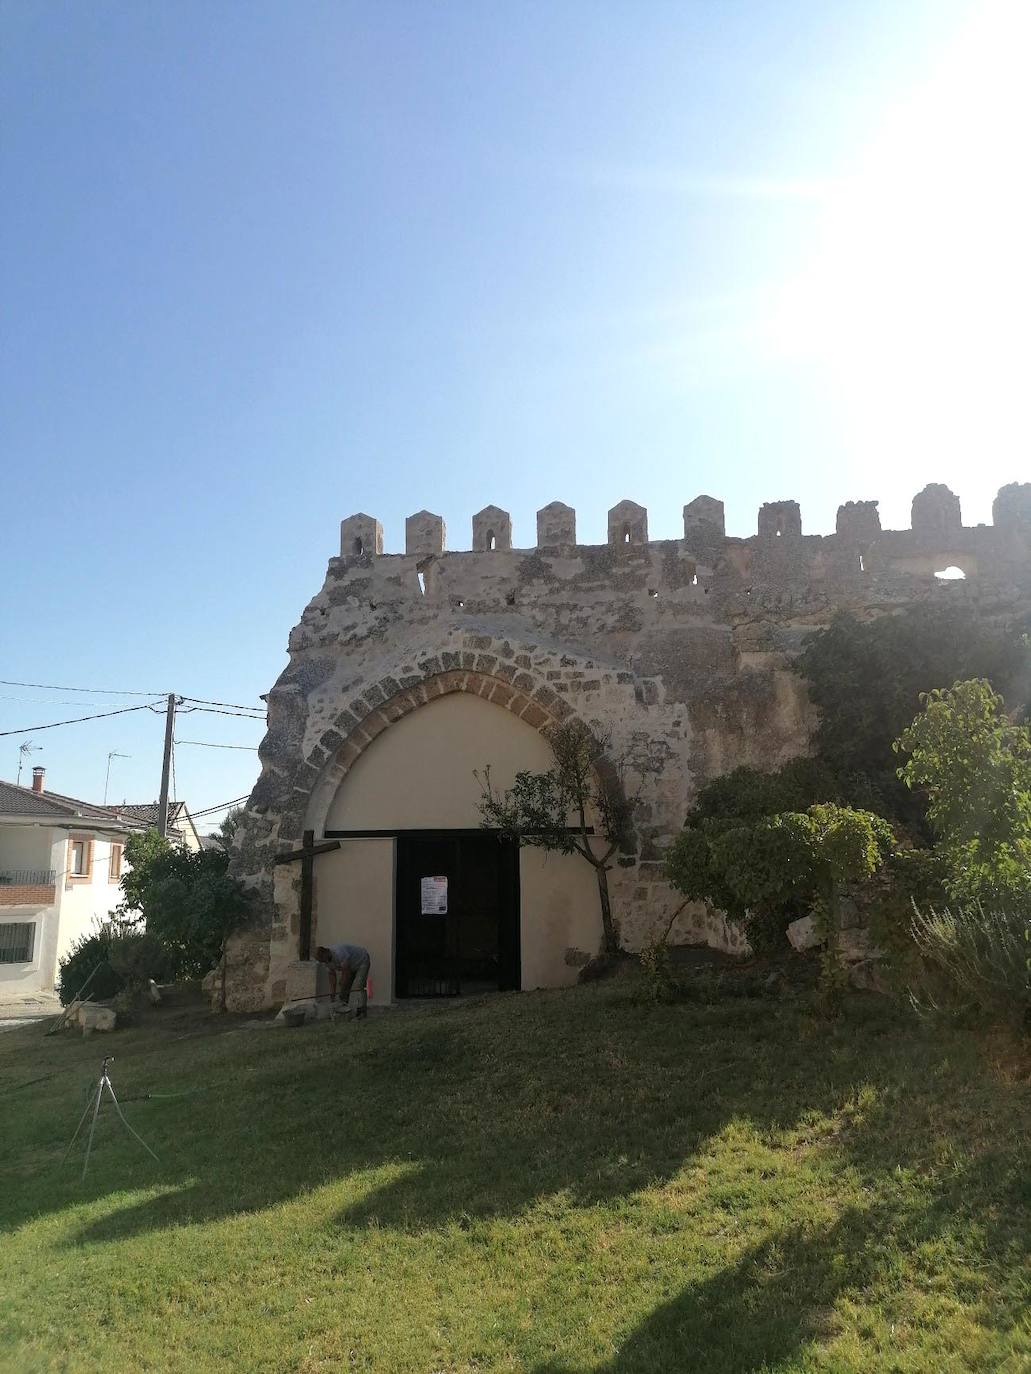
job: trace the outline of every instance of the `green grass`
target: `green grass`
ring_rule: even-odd
[[[606,984],[384,1016],[361,1024],[267,1031],[222,1020],[197,1033],[176,1017],[106,1037],[41,1037],[38,1027],[0,1035],[0,1226],[0,1368],[12,1371],[528,1371],[532,1374],[741,1374],[745,1371],[1025,1371],[1031,1368],[1031,1092],[1018,1056],[966,1033],[926,1033],[882,1000],[858,997],[840,1024],[815,1023],[798,1000],[656,1007],[636,1002],[632,978]],[[59,1163],[104,1051],[115,1053],[114,1082],[123,1100],[148,1091],[189,1095],[125,1103],[126,1116],[162,1156],[157,1166],[108,1118],[101,1122],[88,1181]]]

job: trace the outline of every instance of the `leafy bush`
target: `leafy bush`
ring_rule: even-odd
[[[125,856],[130,867],[122,879],[123,900],[117,911],[123,922],[145,924],[147,934],[158,942],[163,953],[165,976],[173,978],[193,977],[204,974],[218,962],[227,935],[246,921],[250,906],[243,886],[227,874],[228,854],[219,850],[192,851],[173,847],[153,830],[128,838]]]
[[[151,978],[160,981],[167,975],[168,961],[160,942],[152,934],[127,928],[119,923],[97,921],[95,930],[76,941],[68,955],[60,961],[59,994],[62,1005],[67,1005],[79,995],[91,973],[97,969],[84,993],[91,1000],[104,1001],[126,993],[135,998],[146,988]]]
[[[111,947],[115,931],[111,924],[98,922],[94,931],[79,938],[59,964],[58,991],[62,1005],[68,1006],[77,996],[92,973],[86,995],[96,1000],[105,1000],[113,996],[122,988],[124,979],[112,968],[110,961]]]
[[[913,993],[917,1007],[954,1012],[974,1009],[1012,1021],[1025,1028],[1031,1028],[1031,915],[1026,908],[1022,911],[987,910],[979,903],[967,907],[915,910],[912,922],[912,936],[929,968],[941,976],[942,991],[926,984]]]
[[[922,789],[927,799],[927,813],[945,869],[945,884],[952,900],[960,905],[979,904],[995,908],[1025,910],[1031,909],[1031,729],[1011,723],[1005,714],[1002,699],[985,679],[977,679],[925,694],[922,711],[894,744],[897,752],[910,755],[898,775],[911,788]]]
[[[784,944],[784,930],[789,922],[810,912],[818,901],[830,901],[832,884],[865,880],[892,850],[894,841],[890,827],[879,816],[826,802],[808,806],[806,810],[730,819],[704,815],[713,795],[705,788],[695,814],[703,817],[683,830],[668,851],[665,868],[670,882],[689,899],[704,901],[743,921],[756,953],[776,953]],[[775,795],[779,783],[776,779],[765,795]],[[736,790],[740,785],[745,770],[737,770]],[[718,798],[723,807],[729,787]]]

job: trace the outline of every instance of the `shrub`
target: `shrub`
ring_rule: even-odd
[[[60,961],[59,994],[62,1005],[67,1005],[78,996],[93,970],[98,969],[85,989],[85,995],[92,1000],[102,1001],[120,997],[135,1001],[145,992],[151,978],[159,981],[167,975],[168,961],[160,940],[146,932],[129,929],[115,922],[98,922],[95,930],[79,939],[65,958]]]
[[[124,856],[130,866],[122,880],[123,900],[116,912],[128,924],[145,923],[146,932],[157,939],[164,954],[163,971],[170,978],[202,976],[219,961],[227,935],[248,920],[249,903],[242,885],[227,874],[228,856],[224,851],[175,849],[152,829],[142,835],[130,836]]]
[[[978,903],[967,907],[914,909],[911,935],[930,969],[940,975],[940,988],[928,983],[913,993],[917,1008],[956,1012],[975,1009],[1011,1021],[1025,1028],[1031,1027],[1031,916],[1027,911],[987,910]]]
[[[124,983],[122,976],[115,971],[110,962],[111,947],[115,932],[112,924],[98,922],[94,931],[79,938],[59,963],[58,993],[62,1005],[68,1006],[77,996],[92,973],[86,995],[96,1000],[106,1000],[120,991]]]
[[[896,751],[910,756],[898,774],[909,787],[922,789],[928,801],[927,813],[945,868],[945,883],[952,901],[961,908],[978,904],[995,909],[1031,910],[1031,729],[1008,720],[1001,699],[986,680],[975,679],[924,695],[922,711],[894,744]]]

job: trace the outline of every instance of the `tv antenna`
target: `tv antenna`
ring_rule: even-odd
[[[160,1163],[158,1158],[138,1133],[129,1125],[122,1112],[114,1091],[108,1071],[108,1064],[113,1061],[113,1056],[108,1056],[103,1059],[101,1074],[95,1089],[91,1094],[62,1160],[62,1165],[66,1162],[88,1116],[92,1112],[81,1179],[85,1181],[90,1159],[96,1125],[103,1095],[106,1088],[118,1116],[126,1130],[130,1133],[156,1162]]]
[[[23,766],[27,766],[29,756],[33,753],[38,752],[42,752],[42,746],[35,745],[26,739],[19,747],[19,756],[18,769],[16,783],[20,786],[20,779]]]
[[[109,751],[107,758],[107,766],[105,778],[105,784],[102,804],[106,806],[111,766],[111,762],[114,757],[127,758],[132,757],[130,755],[116,751]]]

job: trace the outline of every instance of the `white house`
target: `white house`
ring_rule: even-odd
[[[79,937],[93,929],[95,918],[105,918],[119,901],[124,844],[129,832],[146,829],[145,823],[103,807],[44,791],[44,769],[36,767],[31,789],[0,781],[0,997],[52,990],[55,984],[59,960]]]

